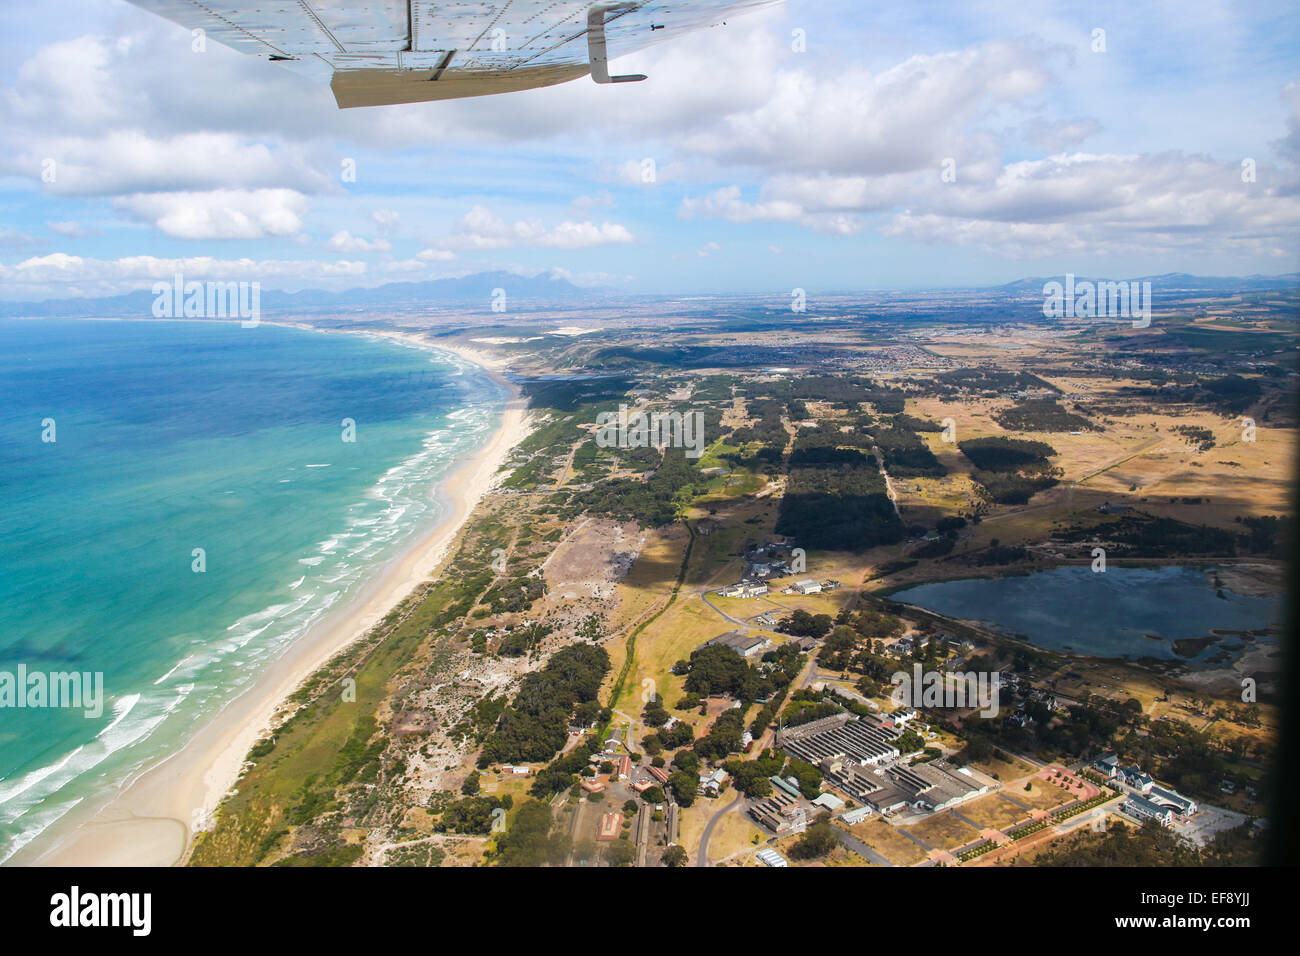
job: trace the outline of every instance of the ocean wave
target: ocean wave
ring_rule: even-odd
[[[376,564],[394,558],[442,509],[428,489],[455,468],[457,460],[492,432],[499,403],[479,401],[466,385],[457,384],[463,404],[423,436],[418,451],[384,471],[356,502],[341,527],[319,543],[320,553],[294,559],[306,569],[294,580],[277,586],[293,592],[292,600],[271,603],[234,621],[218,636],[196,642],[184,657],[149,685],[153,689],[126,693],[112,701],[112,719],[89,741],[9,782],[0,779],[0,862],[6,860],[108,781],[119,781],[182,745],[197,726],[258,679],[266,667],[335,607],[363,586]],[[459,360],[434,363],[454,368],[456,377],[478,368]],[[306,468],[330,467],[330,463],[311,463]],[[164,743],[148,744],[155,735]]]

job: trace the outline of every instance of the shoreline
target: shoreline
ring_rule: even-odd
[[[446,504],[445,512],[409,546],[378,569],[350,602],[327,615],[282,654],[253,685],[223,706],[178,750],[139,772],[105,801],[54,824],[50,837],[39,836],[10,859],[9,865],[67,866],[168,866],[181,864],[187,859],[196,822],[210,819],[217,805],[237,783],[249,750],[267,731],[286,701],[307,678],[373,628],[382,618],[422,583],[435,578],[469,517],[496,477],[508,454],[531,431],[521,390],[500,374],[505,362],[484,353],[458,346],[431,343],[415,333],[368,329],[336,331],[388,338],[422,348],[447,352],[484,369],[508,394],[501,421],[491,438],[435,486],[439,500]],[[275,324],[333,334],[310,325],[284,322]]]

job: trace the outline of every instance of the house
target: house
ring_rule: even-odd
[[[776,868],[788,867],[787,861],[775,850],[769,848],[757,852],[756,857],[766,866]]]
[[[778,835],[803,833],[807,827],[807,812],[797,799],[777,790],[773,795],[751,806],[748,811],[753,820]]]
[[[822,591],[831,591],[839,589],[842,586],[840,581],[832,579],[828,579],[823,581],[820,586]]]
[[[1170,809],[1178,818],[1183,818],[1193,815],[1197,812],[1198,807],[1195,801],[1180,794],[1173,790],[1154,785],[1150,789],[1147,798],[1148,802]]]
[[[1094,761],[1092,765],[1093,769],[1107,779],[1114,779],[1119,771],[1119,763],[1117,754],[1112,751],[1103,754]]]
[[[873,811],[870,806],[862,806],[846,812],[839,818],[846,824],[851,826],[863,821],[872,815]]]
[[[814,805],[822,807],[832,812],[839,810],[845,805],[845,801],[830,793],[822,793],[815,799],[811,801]]]
[[[901,708],[888,714],[886,720],[891,723],[893,727],[901,731],[906,725],[910,721],[916,718],[919,714],[916,710],[909,708]]]
[[[630,755],[624,754],[621,758],[618,765],[618,774],[620,779],[626,779],[630,778],[632,765]]]
[[[818,582],[811,579],[805,579],[805,580],[797,582],[792,586],[792,590],[796,593],[804,595],[819,593],[822,591],[822,585]]]
[[[756,635],[745,634],[738,630],[733,630],[703,643],[697,649],[717,645],[729,647],[742,657],[749,658],[761,655],[771,644],[766,638]]]
[[[623,817],[621,813],[611,812],[602,815],[596,839],[607,841],[617,839],[621,831]]]
[[[1167,827],[1171,826],[1173,822],[1173,811],[1167,807],[1162,806],[1137,795],[1131,795],[1124,802],[1123,807],[1124,811],[1141,820],[1154,819]]]
[[[670,777],[670,773],[664,768],[652,766],[646,769],[650,775],[660,784],[666,784]]]
[[[1145,795],[1149,792],[1154,784],[1153,779],[1136,765],[1119,770],[1119,777],[1123,783]]]
[[[794,778],[782,778],[774,774],[770,779],[773,785],[780,790],[784,791],[791,796],[797,798],[802,795],[798,787],[797,782]]]
[[[696,791],[701,794],[715,797],[720,793],[722,788],[726,783],[729,777],[726,771],[719,768],[709,776],[702,779]]]

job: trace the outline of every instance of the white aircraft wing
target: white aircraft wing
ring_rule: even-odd
[[[589,75],[598,83],[630,82],[645,76],[610,76],[607,59],[639,50],[654,42],[718,24],[728,15],[770,5],[778,0],[504,0],[201,0],[129,0],[135,4],[237,50],[272,60],[330,84],[340,108],[428,101],[500,93],[553,85]]]

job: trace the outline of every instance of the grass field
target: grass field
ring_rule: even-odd
[[[980,836],[979,830],[969,825],[949,811],[944,811],[932,815],[918,824],[904,828],[934,848],[951,850],[971,842]]]
[[[1026,820],[1029,815],[1027,811],[1008,800],[998,793],[993,793],[962,805],[961,810],[963,815],[981,826],[1004,831],[1013,826]]]
[[[877,818],[853,825],[849,829],[852,834],[896,865],[901,866],[910,866],[927,859],[927,853],[919,846],[890,824]]]

